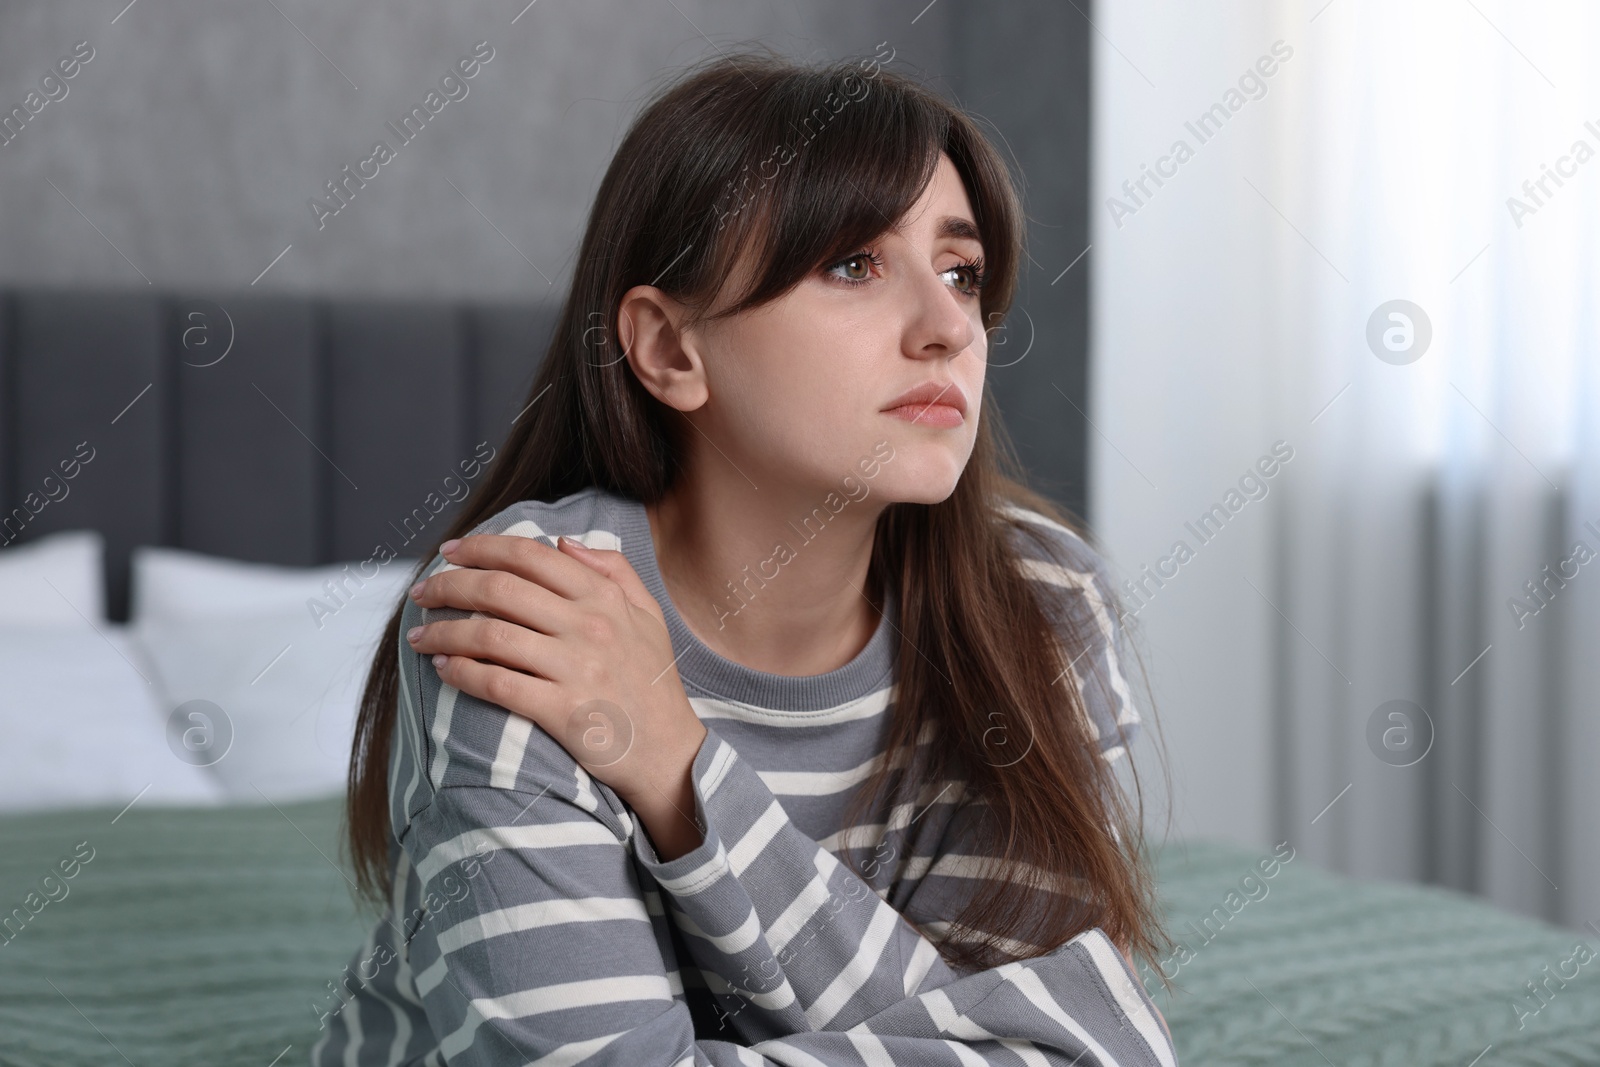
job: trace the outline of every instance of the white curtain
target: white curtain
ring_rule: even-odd
[[[1130,604],[1176,777],[1172,803],[1180,832],[1266,846],[1286,838],[1317,864],[1356,875],[1444,884],[1572,926],[1600,916],[1600,444],[1600,130],[1600,6],[1576,2],[1311,0],[1302,4],[1102,4],[1097,7],[1092,516],[1116,568],[1132,582]],[[1277,444],[1293,453],[1270,477],[1240,478]]]

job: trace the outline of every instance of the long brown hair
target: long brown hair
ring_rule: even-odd
[[[570,291],[527,402],[540,401],[514,427],[483,479],[424,558],[519,500],[553,500],[594,485],[652,504],[674,483],[681,454],[667,410],[635,378],[613,333],[621,295],[636,284],[653,284],[683,303],[694,322],[734,315],[784,295],[809,274],[879,236],[915,203],[944,153],[955,163],[975,212],[988,270],[980,304],[985,324],[1002,321],[1014,298],[1023,246],[1022,208],[1006,165],[972,119],[908,77],[884,70],[876,60],[809,68],[758,49],[705,61],[657,94],[629,128],[602,181],[582,241]],[[986,389],[974,449],[953,494],[937,505],[890,503],[878,520],[870,569],[872,590],[893,582],[899,606],[896,688],[886,753],[911,753],[913,795],[925,783],[958,780],[992,824],[997,853],[990,870],[1042,872],[1049,883],[1005,874],[954,919],[965,936],[944,938],[939,951],[958,969],[978,969],[1052,950],[1092,925],[1151,962],[1160,932],[1143,842],[1142,816],[1098,751],[1077,688],[1055,683],[1093,636],[1091,620],[1063,619],[1041,602],[1019,566],[1018,533],[1052,551],[1050,539],[1006,513],[1007,503],[1034,510],[1082,534],[1081,523],[1023,484],[1022,470]],[[397,702],[398,636],[402,603],[390,618],[374,659],[359,712],[348,780],[346,843],[361,893],[380,907],[391,891],[388,763]],[[900,761],[887,758],[853,796],[843,826],[852,826],[887,793]],[[1031,739],[1026,759],[988,759],[998,714],[1011,739]],[[741,292],[714,316],[710,310],[746,254],[757,264]],[[919,733],[931,721],[941,734],[926,766],[917,757]]]

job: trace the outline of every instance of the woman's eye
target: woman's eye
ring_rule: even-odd
[[[842,280],[854,284],[861,284],[870,280],[872,266],[881,264],[877,257],[867,252],[860,252],[834,264],[828,271]],[[853,272],[841,275],[836,273],[842,268],[848,269],[853,266],[860,267],[860,275]]]
[[[981,263],[962,263],[947,269],[943,274],[963,274],[967,280],[965,285],[957,285],[958,291],[968,295],[976,295],[983,287],[985,279]]]

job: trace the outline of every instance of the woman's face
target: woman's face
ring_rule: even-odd
[[[944,155],[920,200],[890,229],[856,255],[816,271],[786,295],[755,310],[703,327],[693,339],[705,367],[705,404],[686,413],[698,429],[760,488],[768,480],[801,492],[861,494],[862,484],[883,502],[940,502],[952,493],[974,446],[986,365],[986,340],[977,286],[982,255],[971,206],[954,164]],[[920,386],[927,390],[896,410],[897,401]]]

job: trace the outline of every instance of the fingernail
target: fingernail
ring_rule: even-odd
[[[421,592],[424,587],[425,583],[424,581],[419,581],[411,587],[408,594],[415,599],[420,597]]]
[[[410,629],[407,633],[407,639],[411,642],[415,642],[423,631],[423,627],[418,626]]]
[[[451,539],[446,541],[441,545],[440,550],[442,554],[448,554],[454,551],[460,544],[460,539]]]
[[[442,669],[449,658],[444,654],[435,654],[432,658],[432,662],[436,669]]]

